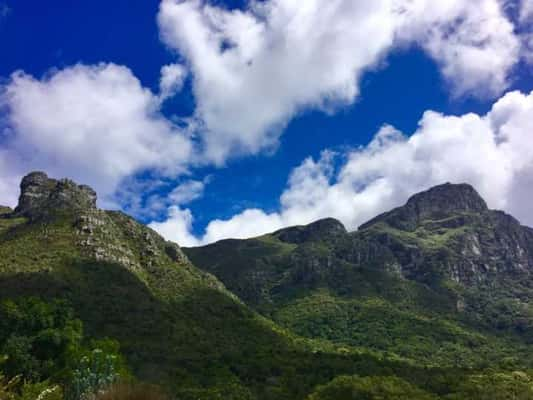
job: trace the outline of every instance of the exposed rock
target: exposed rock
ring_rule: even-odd
[[[171,242],[167,242],[165,246],[165,252],[171,259],[172,260],[179,263],[184,263],[189,261],[183,252],[177,244]]]
[[[96,209],[96,192],[88,186],[84,185],[79,185],[68,179],[55,180],[50,178],[43,172],[32,172],[23,178],[20,186],[21,192],[18,205],[15,210],[16,214],[28,217],[32,219],[53,215],[57,213]]]
[[[14,215],[27,217],[32,221],[44,221],[46,226],[48,219],[58,216],[68,216],[78,238],[77,242],[85,255],[98,261],[117,263],[133,270],[140,270],[144,268],[152,268],[160,263],[169,261],[181,264],[189,264],[188,260],[181,250],[178,245],[168,243],[154,231],[122,213],[99,210],[96,206],[97,195],[93,189],[85,185],[79,185],[68,179],[55,180],[50,178],[43,172],[32,172],[22,179],[19,202]]]
[[[405,208],[412,209],[416,212],[418,219],[429,218],[435,216],[444,216],[454,212],[483,212],[488,210],[487,204],[472,186],[467,184],[455,184],[447,183],[442,185],[436,186],[426,191],[416,194],[409,199]]]
[[[458,185],[444,184],[412,196],[405,205],[383,214],[361,226],[356,234],[380,247],[377,258],[372,256],[365,257],[383,262],[383,258],[389,258],[397,261],[401,267],[401,274],[407,278],[429,283],[448,278],[458,283],[469,285],[483,284],[504,277],[513,278],[525,274],[533,274],[533,236],[530,229],[524,227],[514,218],[500,211],[489,210],[485,202],[470,185],[462,184]]]

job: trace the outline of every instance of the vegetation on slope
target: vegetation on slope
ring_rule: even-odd
[[[73,372],[85,370],[87,356],[99,358],[102,350],[122,361],[113,368],[122,375],[161,385],[174,399],[240,399],[277,400],[320,399],[338,392],[370,398],[392,398],[402,392],[445,399],[476,398],[481,381],[495,379],[496,389],[508,395],[516,389],[508,383],[515,379],[526,394],[532,374],[517,371],[527,367],[516,346],[477,326],[465,324],[457,315],[458,292],[453,285],[432,287],[405,277],[376,260],[357,264],[350,258],[369,254],[367,249],[381,249],[378,244],[358,238],[357,243],[368,247],[345,247],[354,241],[335,220],[327,220],[314,224],[311,231],[302,226],[247,241],[230,241],[212,245],[205,254],[195,249],[187,252],[203,267],[220,277],[231,290],[264,315],[260,316],[231,293],[214,276],[195,267],[175,244],[164,241],[160,236],[121,213],[97,210],[93,191],[69,181],[54,181],[38,173],[23,180],[21,202],[14,212],[6,209],[0,216],[0,294],[4,324],[0,323],[0,354],[6,355],[1,389],[15,400],[23,400],[24,387],[7,388],[4,383],[18,376],[44,389],[61,385],[67,398],[74,382],[86,381]],[[367,391],[369,383],[386,392]],[[485,369],[492,361],[500,372]]]
[[[302,336],[327,340],[338,345],[361,347],[430,365],[470,367],[505,366],[531,367],[533,320],[533,236],[528,228],[522,227],[511,217],[499,212],[488,210],[484,202],[470,186],[447,184],[414,196],[405,206],[379,216],[351,234],[345,232],[339,222],[329,219],[306,226],[289,228],[255,239],[222,241],[205,247],[185,249],[186,253],[196,265],[216,275],[225,285],[258,311],[281,325]]]

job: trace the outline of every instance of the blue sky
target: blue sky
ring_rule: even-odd
[[[4,51],[0,67],[2,106],[0,141],[0,188],[6,193],[0,202],[12,204],[17,191],[9,188],[29,169],[44,169],[56,177],[67,176],[96,186],[102,206],[124,209],[173,240],[190,246],[232,236],[247,237],[283,226],[329,216],[339,217],[352,230],[372,214],[402,203],[409,194],[445,180],[466,181],[476,186],[494,207],[503,208],[530,224],[523,200],[525,182],[533,182],[532,160],[519,150],[533,145],[533,134],[526,122],[533,106],[532,39],[533,4],[528,0],[505,3],[497,0],[454,1],[437,11],[420,0],[412,10],[397,14],[390,11],[403,1],[378,1],[376,6],[357,5],[350,0],[326,3],[314,0],[305,5],[289,0],[270,0],[259,3],[212,1],[58,1],[0,0],[0,46]],[[171,90],[164,96],[161,84],[162,66],[172,66]],[[407,142],[412,134],[423,137],[420,141]],[[423,117],[427,109],[440,113]],[[507,141],[513,146],[499,146]]]

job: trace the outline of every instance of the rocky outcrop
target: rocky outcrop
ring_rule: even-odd
[[[16,215],[23,216],[33,219],[49,216],[59,213],[86,210],[95,210],[97,196],[95,191],[87,185],[79,185],[68,179],[55,180],[50,178],[43,172],[32,172],[22,179],[20,187],[21,191],[18,204],[15,210]]]
[[[72,228],[77,245],[85,257],[98,261],[119,264],[134,272],[158,270],[168,261],[182,265],[190,265],[189,261],[177,244],[167,242],[154,231],[121,212],[99,210],[96,205],[97,195],[93,189],[85,185],[80,185],[69,179],[51,179],[43,172],[32,172],[22,179],[20,187],[21,191],[18,205],[13,213],[5,214],[9,217],[27,217],[30,224],[36,222],[42,224],[44,231],[60,217],[60,221]]]

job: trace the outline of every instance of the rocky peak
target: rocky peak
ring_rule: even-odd
[[[360,229],[364,229],[379,222],[385,222],[399,229],[410,230],[416,229],[420,222],[426,220],[437,220],[447,218],[454,214],[468,213],[481,214],[488,211],[487,204],[474,188],[468,184],[456,184],[446,183],[431,188],[410,197],[406,204],[391,211],[383,214],[375,218],[360,226]]]
[[[59,211],[65,211],[88,210],[96,209],[96,192],[88,186],[84,185],[79,185],[68,179],[55,180],[50,178],[43,172],[36,171],[29,174],[22,179],[20,187],[21,191],[18,204],[15,210],[16,214],[25,216],[33,219]]]
[[[298,244],[310,241],[317,241],[333,239],[346,234],[347,232],[343,224],[339,221],[333,218],[325,218],[327,219],[322,219],[305,226],[297,226],[283,229],[278,231],[273,234],[275,236],[280,240],[285,242]]]
[[[445,184],[434,187],[426,191],[413,195],[408,201],[405,207],[413,209],[420,220],[435,215],[449,214],[455,212],[484,212],[488,210],[487,204],[472,186],[467,184],[457,184],[445,183]]]

